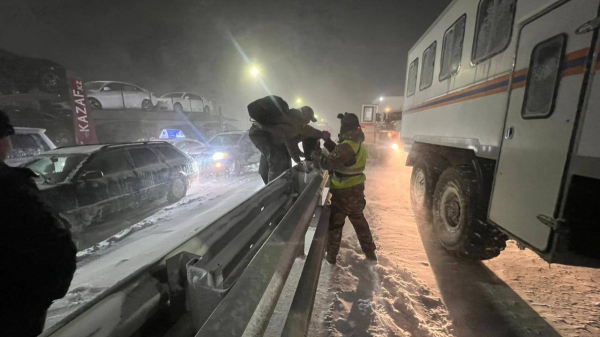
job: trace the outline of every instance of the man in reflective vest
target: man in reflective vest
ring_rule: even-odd
[[[366,203],[364,193],[364,183],[366,179],[364,172],[367,159],[367,147],[362,145],[365,137],[361,129],[358,117],[354,114],[346,113],[337,117],[342,119],[338,146],[330,139],[326,139],[324,146],[331,154],[323,157],[315,156],[315,160],[324,168],[333,172],[331,180],[330,189],[332,196],[326,260],[331,264],[335,264],[342,236],[342,230],[347,216],[355,230],[362,249],[367,259],[377,261],[375,251],[376,247],[374,243],[368,223],[363,213]]]

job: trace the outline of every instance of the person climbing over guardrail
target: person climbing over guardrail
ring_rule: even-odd
[[[248,111],[252,122],[252,126],[249,131],[249,136],[252,142],[262,154],[259,169],[259,173],[266,184],[279,176],[291,167],[291,159],[298,163],[302,163],[300,157],[305,156],[298,147],[299,142],[309,138],[323,139],[330,136],[329,132],[318,130],[307,124],[318,121],[314,116],[314,112],[311,107],[306,106],[299,109],[290,109],[287,103],[279,96],[270,95],[248,104]]]
[[[365,137],[358,118],[355,114],[346,113],[337,115],[341,120],[341,125],[339,137],[339,144],[335,144],[328,136],[323,146],[331,153],[324,156],[321,151],[315,151],[313,155],[313,161],[315,165],[333,172],[330,185],[331,199],[331,212],[329,225],[326,260],[331,264],[335,264],[342,236],[342,230],[347,216],[349,218],[355,230],[362,249],[367,259],[373,261],[377,261],[376,248],[368,223],[363,213],[366,203],[364,192],[366,177],[364,173],[367,160],[367,149],[363,144]]]

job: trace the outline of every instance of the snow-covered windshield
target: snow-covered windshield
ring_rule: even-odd
[[[207,144],[207,145],[212,146],[234,146],[238,145],[240,139],[241,139],[242,135],[240,134],[220,134],[211,139]]]
[[[78,165],[88,156],[83,154],[58,154],[54,155],[44,155],[40,156],[23,165],[28,168],[38,175],[41,182],[54,184],[65,181],[72,171],[78,167]]]

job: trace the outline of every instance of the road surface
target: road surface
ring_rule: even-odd
[[[404,166],[406,155],[399,152],[392,165],[383,167],[370,164],[367,170],[366,194],[367,204],[365,211],[378,246],[379,264],[374,266],[365,261],[351,225],[347,222],[337,266],[331,266],[324,261],[316,307],[312,316],[310,336],[448,336],[471,337],[566,336],[600,336],[600,270],[547,264],[531,251],[520,251],[512,241],[499,257],[487,262],[466,262],[448,255],[439,245],[428,224],[417,225],[410,207],[409,186],[411,169]]]

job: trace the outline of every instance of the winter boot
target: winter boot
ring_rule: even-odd
[[[376,262],[378,261],[377,256],[375,252],[375,251],[364,251],[366,258],[367,259],[371,261]]]
[[[328,263],[334,265],[336,264],[336,255],[330,254],[332,253],[327,252],[325,258]]]

